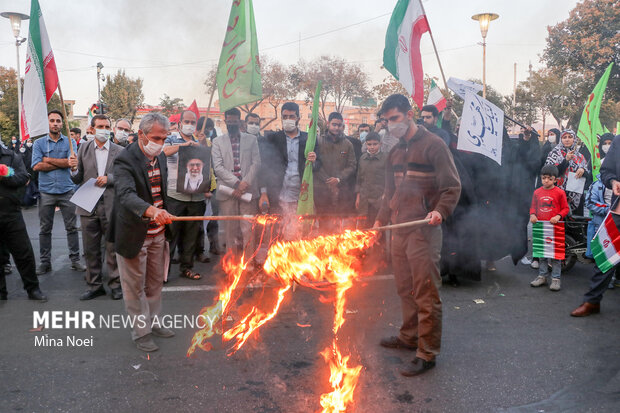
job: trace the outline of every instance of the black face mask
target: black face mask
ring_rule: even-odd
[[[238,135],[239,133],[240,128],[238,123],[226,123],[227,128],[229,135]]]

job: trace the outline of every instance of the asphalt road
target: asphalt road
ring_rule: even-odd
[[[160,350],[147,356],[135,348],[127,328],[51,329],[33,333],[33,311],[52,310],[70,311],[89,310],[100,316],[125,314],[123,303],[103,296],[86,303],[77,299],[86,288],[82,273],[70,271],[62,220],[57,212],[53,242],[53,273],[40,277],[42,290],[50,297],[45,304],[28,301],[16,271],[7,278],[10,300],[0,303],[0,412],[110,412],[318,412],[320,395],[328,391],[328,368],[319,353],[331,342],[332,307],[319,301],[319,292],[299,289],[285,300],[278,315],[233,356],[227,357],[223,349],[197,353],[191,358],[185,357],[194,329],[177,329],[175,338],[157,340]],[[340,344],[353,353],[352,362],[363,365],[352,412],[620,412],[620,290],[607,292],[601,314],[578,320],[568,316],[586,290],[592,268],[579,264],[563,277],[562,291],[554,293],[545,288],[532,289],[528,284],[535,276],[535,270],[503,260],[495,273],[485,273],[482,282],[463,282],[460,287],[445,286],[442,290],[443,310],[443,342],[436,368],[420,377],[404,378],[397,371],[414,356],[409,352],[379,348],[379,338],[397,333],[400,320],[399,302],[391,276],[377,277],[356,285],[349,295],[347,320],[342,330]],[[163,296],[165,313],[192,316],[213,302],[222,274],[213,264],[197,264],[196,270],[205,275],[201,281],[180,279],[175,265]],[[92,338],[92,347],[35,347],[35,338],[47,334],[47,338]],[[36,209],[24,211],[38,260],[38,221]],[[245,294],[243,302],[253,298],[268,302],[274,295],[268,288],[263,296]]]

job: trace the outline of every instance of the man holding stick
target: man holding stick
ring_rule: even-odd
[[[428,226],[394,229],[391,247],[393,265],[398,293],[401,298],[403,321],[399,335],[383,339],[380,345],[390,348],[400,348],[416,351],[416,356],[412,363],[400,371],[404,376],[415,376],[435,367],[435,359],[440,350],[442,309],[439,294],[441,283],[439,264],[442,242],[441,223],[451,214],[459,199],[461,187],[459,177],[451,154],[446,144],[438,137],[414,122],[414,113],[408,99],[404,95],[396,94],[388,97],[384,102],[381,109],[382,116],[388,121],[388,128],[391,135],[401,140],[390,152],[386,162],[386,186],[381,207],[374,226],[379,227],[391,220],[395,224],[424,219],[430,219]]]
[[[138,349],[147,352],[157,351],[158,347],[152,339],[152,335],[160,337],[173,337],[174,332],[153,322],[161,312],[161,294],[169,257],[169,249],[165,234],[167,224],[171,223],[172,216],[166,211],[166,197],[167,177],[166,158],[162,151],[168,133],[169,125],[168,119],[159,113],[149,113],[143,117],[139,125],[138,142],[129,146],[117,156],[114,165],[115,189],[115,198],[108,236],[108,241],[115,243],[117,259],[125,306],[128,314],[137,321],[133,326],[132,337]]]

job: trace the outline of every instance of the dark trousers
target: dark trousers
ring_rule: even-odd
[[[97,290],[103,286],[103,269],[102,240],[105,240],[105,236],[108,228],[108,223],[103,202],[99,202],[95,207],[91,216],[81,216],[82,232],[82,236],[87,268],[86,277],[86,281],[91,290]],[[111,289],[120,288],[120,281],[115,252],[113,243],[105,242],[105,259],[109,280],[108,284]]]
[[[604,293],[607,289],[617,267],[615,267],[604,273],[601,271],[597,265],[595,265],[595,271],[590,281],[590,289],[584,296],[584,301],[593,304],[598,304],[601,302]]]
[[[5,249],[12,255],[21,278],[24,285],[24,289],[29,292],[39,287],[38,279],[36,274],[35,257],[23,217],[21,212],[6,214],[0,214],[0,235],[0,249]],[[7,291],[5,278],[3,268],[0,272],[0,294],[6,295]],[[7,259],[3,264],[9,263]]]
[[[77,220],[75,211],[76,207],[70,200],[73,194],[73,190],[63,194],[53,194],[41,193],[39,204],[40,232],[40,260],[42,264],[51,264],[52,233],[55,211],[57,205],[61,211],[66,231],[69,251],[69,256],[72,262],[79,261],[80,256],[79,245],[79,237],[76,222]]]
[[[187,221],[183,222],[176,221],[171,225],[170,242],[170,251],[172,255],[176,248],[177,244],[181,244],[180,253],[180,268],[181,272],[187,269],[192,269],[196,252],[199,227],[204,223],[201,221]],[[206,205],[204,201],[192,202],[179,201],[169,197],[167,200],[167,211],[171,214],[177,216],[203,216],[205,211]]]

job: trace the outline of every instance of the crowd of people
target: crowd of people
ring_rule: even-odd
[[[528,253],[528,222],[561,220],[591,210],[589,241],[620,191],[620,161],[615,158],[620,149],[611,145],[614,136],[602,135],[599,148],[601,158],[606,158],[600,179],[593,179],[589,153],[571,130],[551,129],[542,148],[533,128],[525,128],[513,138],[504,130],[502,166],[479,154],[458,151],[450,104],[440,117],[435,105],[423,106],[418,120],[406,96],[392,95],[383,102],[374,125],[360,124],[354,136],[346,136],[343,116],[337,112],[330,113],[312,151],[305,151],[309,135],[299,128],[300,112],[298,104],[286,101],[280,108],[281,130],[262,133],[262,120],[255,112],[243,116],[237,107],[225,112],[226,133],[218,135],[213,122],[188,109],[171,119],[154,112],[144,115],[135,134],[129,119],[112,120],[104,114],[94,115],[84,136],[79,128],[71,128],[69,138],[61,133],[64,119],[61,111],[49,111],[49,135],[20,143],[14,138],[8,148],[0,147],[0,163],[7,166],[7,174],[0,177],[0,299],[8,299],[5,278],[12,270],[9,259],[11,254],[30,299],[46,301],[36,277],[52,271],[52,229],[56,210],[60,210],[65,227],[71,270],[85,273],[86,288],[79,300],[90,300],[107,294],[104,277],[112,300],[123,299],[128,314],[152,319],[161,313],[161,291],[174,263],[179,265],[179,276],[196,281],[204,276],[195,271],[195,261],[208,262],[227,252],[243,257],[257,276],[253,281],[260,284],[261,248],[276,240],[293,240],[308,235],[297,214],[305,166],[311,165],[314,175],[314,235],[338,232],[348,228],[368,228],[423,219],[430,221],[428,227],[393,230],[388,255],[383,240],[373,252],[392,266],[403,310],[403,323],[399,335],[381,340],[381,346],[416,350],[414,361],[400,372],[406,376],[417,375],[433,367],[441,346],[441,302],[438,291],[443,278],[456,285],[462,277],[480,281],[482,270],[495,271],[495,261],[510,255],[515,264]],[[224,237],[220,239],[218,221],[182,220],[186,217],[204,216],[207,211],[215,216],[251,216],[264,212],[282,217],[266,236],[249,220],[222,220]],[[132,328],[132,337],[141,351],[158,350],[153,337],[172,337],[174,332],[164,327],[147,325]],[[39,204],[39,266],[36,261],[20,208]],[[599,310],[602,283],[614,286],[612,276],[598,272],[579,315],[586,315]],[[552,269],[551,290],[560,290],[560,261],[536,259],[530,264],[540,271],[532,286],[546,285],[549,265]],[[103,191],[92,211],[76,206],[70,201],[76,189],[91,181]],[[571,180],[585,180],[582,192],[568,185]],[[85,266],[81,261],[78,230],[82,232]],[[610,162],[605,155],[614,153]]]

